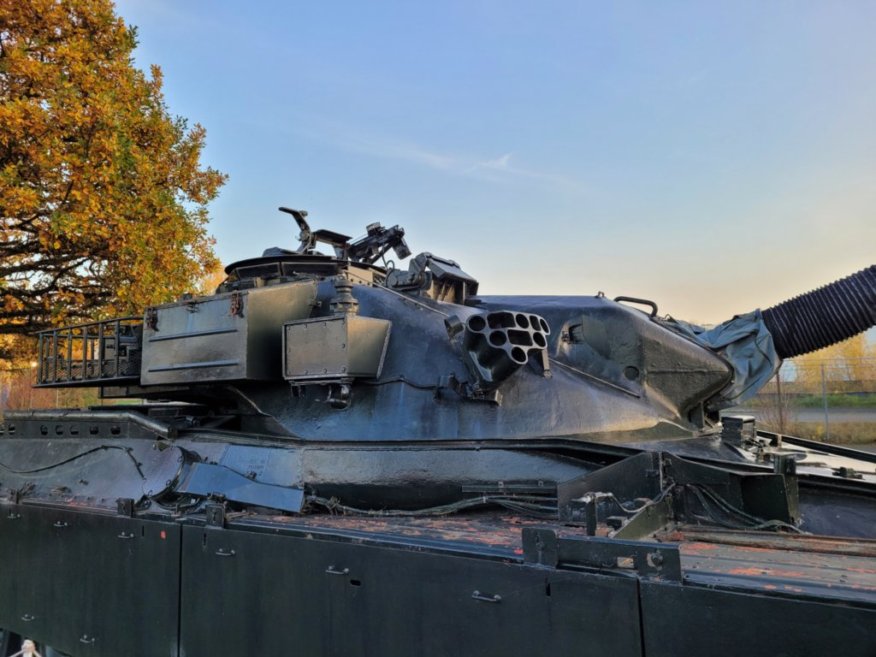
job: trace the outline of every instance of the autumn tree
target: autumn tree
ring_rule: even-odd
[[[860,334],[849,339],[821,350],[794,358],[795,376],[801,389],[811,393],[821,393],[822,379],[829,392],[843,392],[872,391],[876,382],[876,346],[869,343],[866,334]]]
[[[217,260],[215,266],[211,269],[205,272],[203,276],[196,282],[192,289],[195,294],[202,295],[210,295],[215,294],[217,287],[227,279],[224,266]]]
[[[0,336],[21,334],[55,324],[108,315],[142,312],[144,306],[174,298],[216,268],[211,239],[206,231],[207,208],[226,176],[199,163],[205,143],[205,129],[170,114],[163,98],[161,71],[154,65],[149,77],[133,65],[136,31],[115,14],[112,0],[0,0],[0,305]]]

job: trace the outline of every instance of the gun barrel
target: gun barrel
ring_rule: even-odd
[[[762,314],[767,328],[772,335],[777,353],[783,359],[800,355],[826,347],[854,336],[876,325],[876,264],[847,277],[764,310]]]

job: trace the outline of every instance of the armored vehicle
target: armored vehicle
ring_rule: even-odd
[[[297,249],[275,248],[226,268],[227,278],[211,296],[190,296],[126,317],[43,331],[38,336],[38,387],[100,387],[103,404],[99,407],[9,412],[0,430],[0,644],[0,655],[11,655],[25,636],[38,641],[44,655],[210,657],[251,654],[320,656],[573,655],[611,656],[876,654],[876,455],[759,430],[751,417],[719,415],[761,389],[785,359],[840,341],[876,325],[876,266],[762,311],[756,309],[708,330],[660,315],[653,301],[624,296],[487,296],[476,279],[453,260],[424,251],[401,270],[386,257],[410,258],[403,228],[371,224],[361,239],[309,227],[305,212],[285,208],[301,230]]]

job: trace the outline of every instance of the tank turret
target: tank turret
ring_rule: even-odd
[[[232,264],[214,296],[189,297],[147,309],[141,321],[127,318],[40,333],[38,385],[50,387],[99,384],[105,397],[171,400],[199,404],[209,416],[232,418],[244,430],[279,437],[327,440],[414,440],[572,437],[631,442],[685,429],[695,431],[715,425],[719,410],[750,398],[775,372],[783,358],[817,349],[860,332],[876,323],[876,268],[870,268],[828,286],[765,310],[741,315],[709,330],[658,316],[656,303],[625,296],[501,297],[480,295],[478,281],[452,260],[424,252],[412,259],[406,271],[376,264],[392,249],[401,259],[410,255],[403,229],[372,224],[358,241],[329,230],[311,230],[302,211],[280,208],[294,216],[300,230],[300,245],[294,250],[270,248],[260,257]],[[317,245],[328,245],[332,254],[319,253]]]

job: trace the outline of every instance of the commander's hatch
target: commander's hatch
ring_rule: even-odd
[[[354,240],[349,236],[327,229],[312,230],[307,220],[307,211],[281,207],[281,211],[293,216],[299,229],[299,246],[293,250],[276,247],[266,249],[261,257],[244,260],[233,263],[224,269],[229,278],[218,288],[218,293],[289,281],[301,276],[327,277],[355,269],[353,278],[370,283],[383,277],[384,269],[375,263],[383,258],[390,249],[401,259],[409,257],[411,253],[404,239],[404,229],[399,226],[385,228],[379,223],[373,223],[367,226],[365,236]],[[320,253],[316,248],[320,243],[332,248],[333,254]]]

